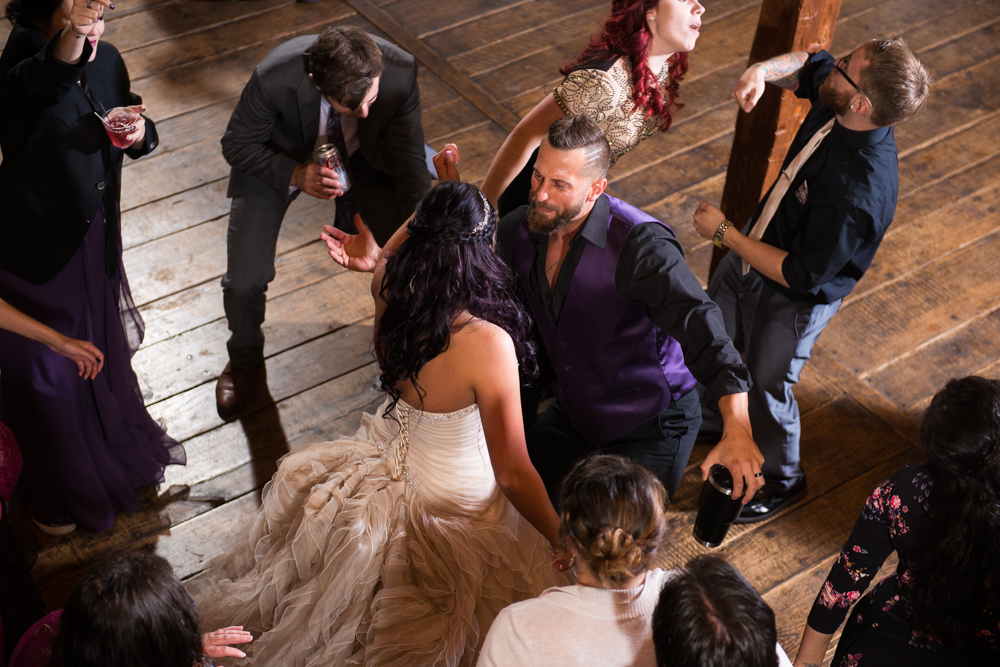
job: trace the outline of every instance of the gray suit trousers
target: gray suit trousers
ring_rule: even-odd
[[[799,446],[801,427],[798,406],[793,393],[793,389],[818,337],[840,306],[841,299],[829,305],[793,301],[766,285],[753,268],[744,277],[741,258],[731,250],[719,265],[708,286],[707,293],[720,307],[728,334],[743,355],[753,382],[749,395],[749,412],[754,439],[765,458],[763,469],[766,481],[786,490],[804,475],[800,462]]]
[[[282,221],[289,204],[271,189],[263,186],[247,190],[232,199],[227,240],[227,270],[222,280],[224,307],[232,334],[227,344],[230,360],[235,368],[248,369],[255,367],[263,359],[264,337],[261,327],[264,321],[266,292],[268,285],[275,277],[275,260],[276,244]]]

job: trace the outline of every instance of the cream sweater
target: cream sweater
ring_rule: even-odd
[[[613,590],[577,585],[546,589],[539,597],[510,605],[501,611],[489,631],[478,663],[479,667],[528,667],[533,665],[548,667],[579,667],[591,665],[605,667],[656,667],[651,621],[662,587],[675,572],[653,569],[648,572],[642,586],[626,590]],[[792,667],[780,645],[777,649],[780,667]]]

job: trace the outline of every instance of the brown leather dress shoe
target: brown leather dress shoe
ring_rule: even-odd
[[[236,418],[249,399],[254,379],[260,367],[260,364],[251,370],[233,369],[230,361],[218,379],[216,390],[216,397],[218,414],[225,421],[230,421]]]

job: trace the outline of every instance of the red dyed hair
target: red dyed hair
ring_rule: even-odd
[[[662,118],[660,129],[665,132],[671,124],[672,114],[684,106],[675,101],[679,94],[679,84],[688,69],[687,52],[676,52],[669,60],[669,79],[666,89],[666,100],[660,90],[656,75],[649,67],[647,61],[651,39],[651,35],[646,25],[645,13],[658,5],[659,0],[612,0],[612,12],[605,21],[601,33],[592,39],[589,45],[569,64],[559,71],[565,76],[582,65],[611,56],[627,57],[631,65],[633,86],[632,92],[633,110],[644,107],[648,116],[656,115]]]

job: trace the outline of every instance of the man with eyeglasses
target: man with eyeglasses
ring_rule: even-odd
[[[742,232],[732,227],[719,208],[701,201],[693,221],[699,235],[731,250],[719,265],[708,286],[708,294],[721,308],[728,332],[747,363],[753,382],[748,401],[753,435],[764,456],[764,484],[736,521],[743,524],[763,519],[806,494],[806,481],[799,459],[800,419],[793,389],[820,333],[871,263],[894,214],[898,189],[897,150],[892,126],[909,118],[926,103],[931,79],[925,66],[899,37],[871,40],[837,62],[829,53],[792,53],[753,65],[740,77],[732,96],[746,113],[754,107],[768,81],[813,102],[789,149],[781,173]]]

